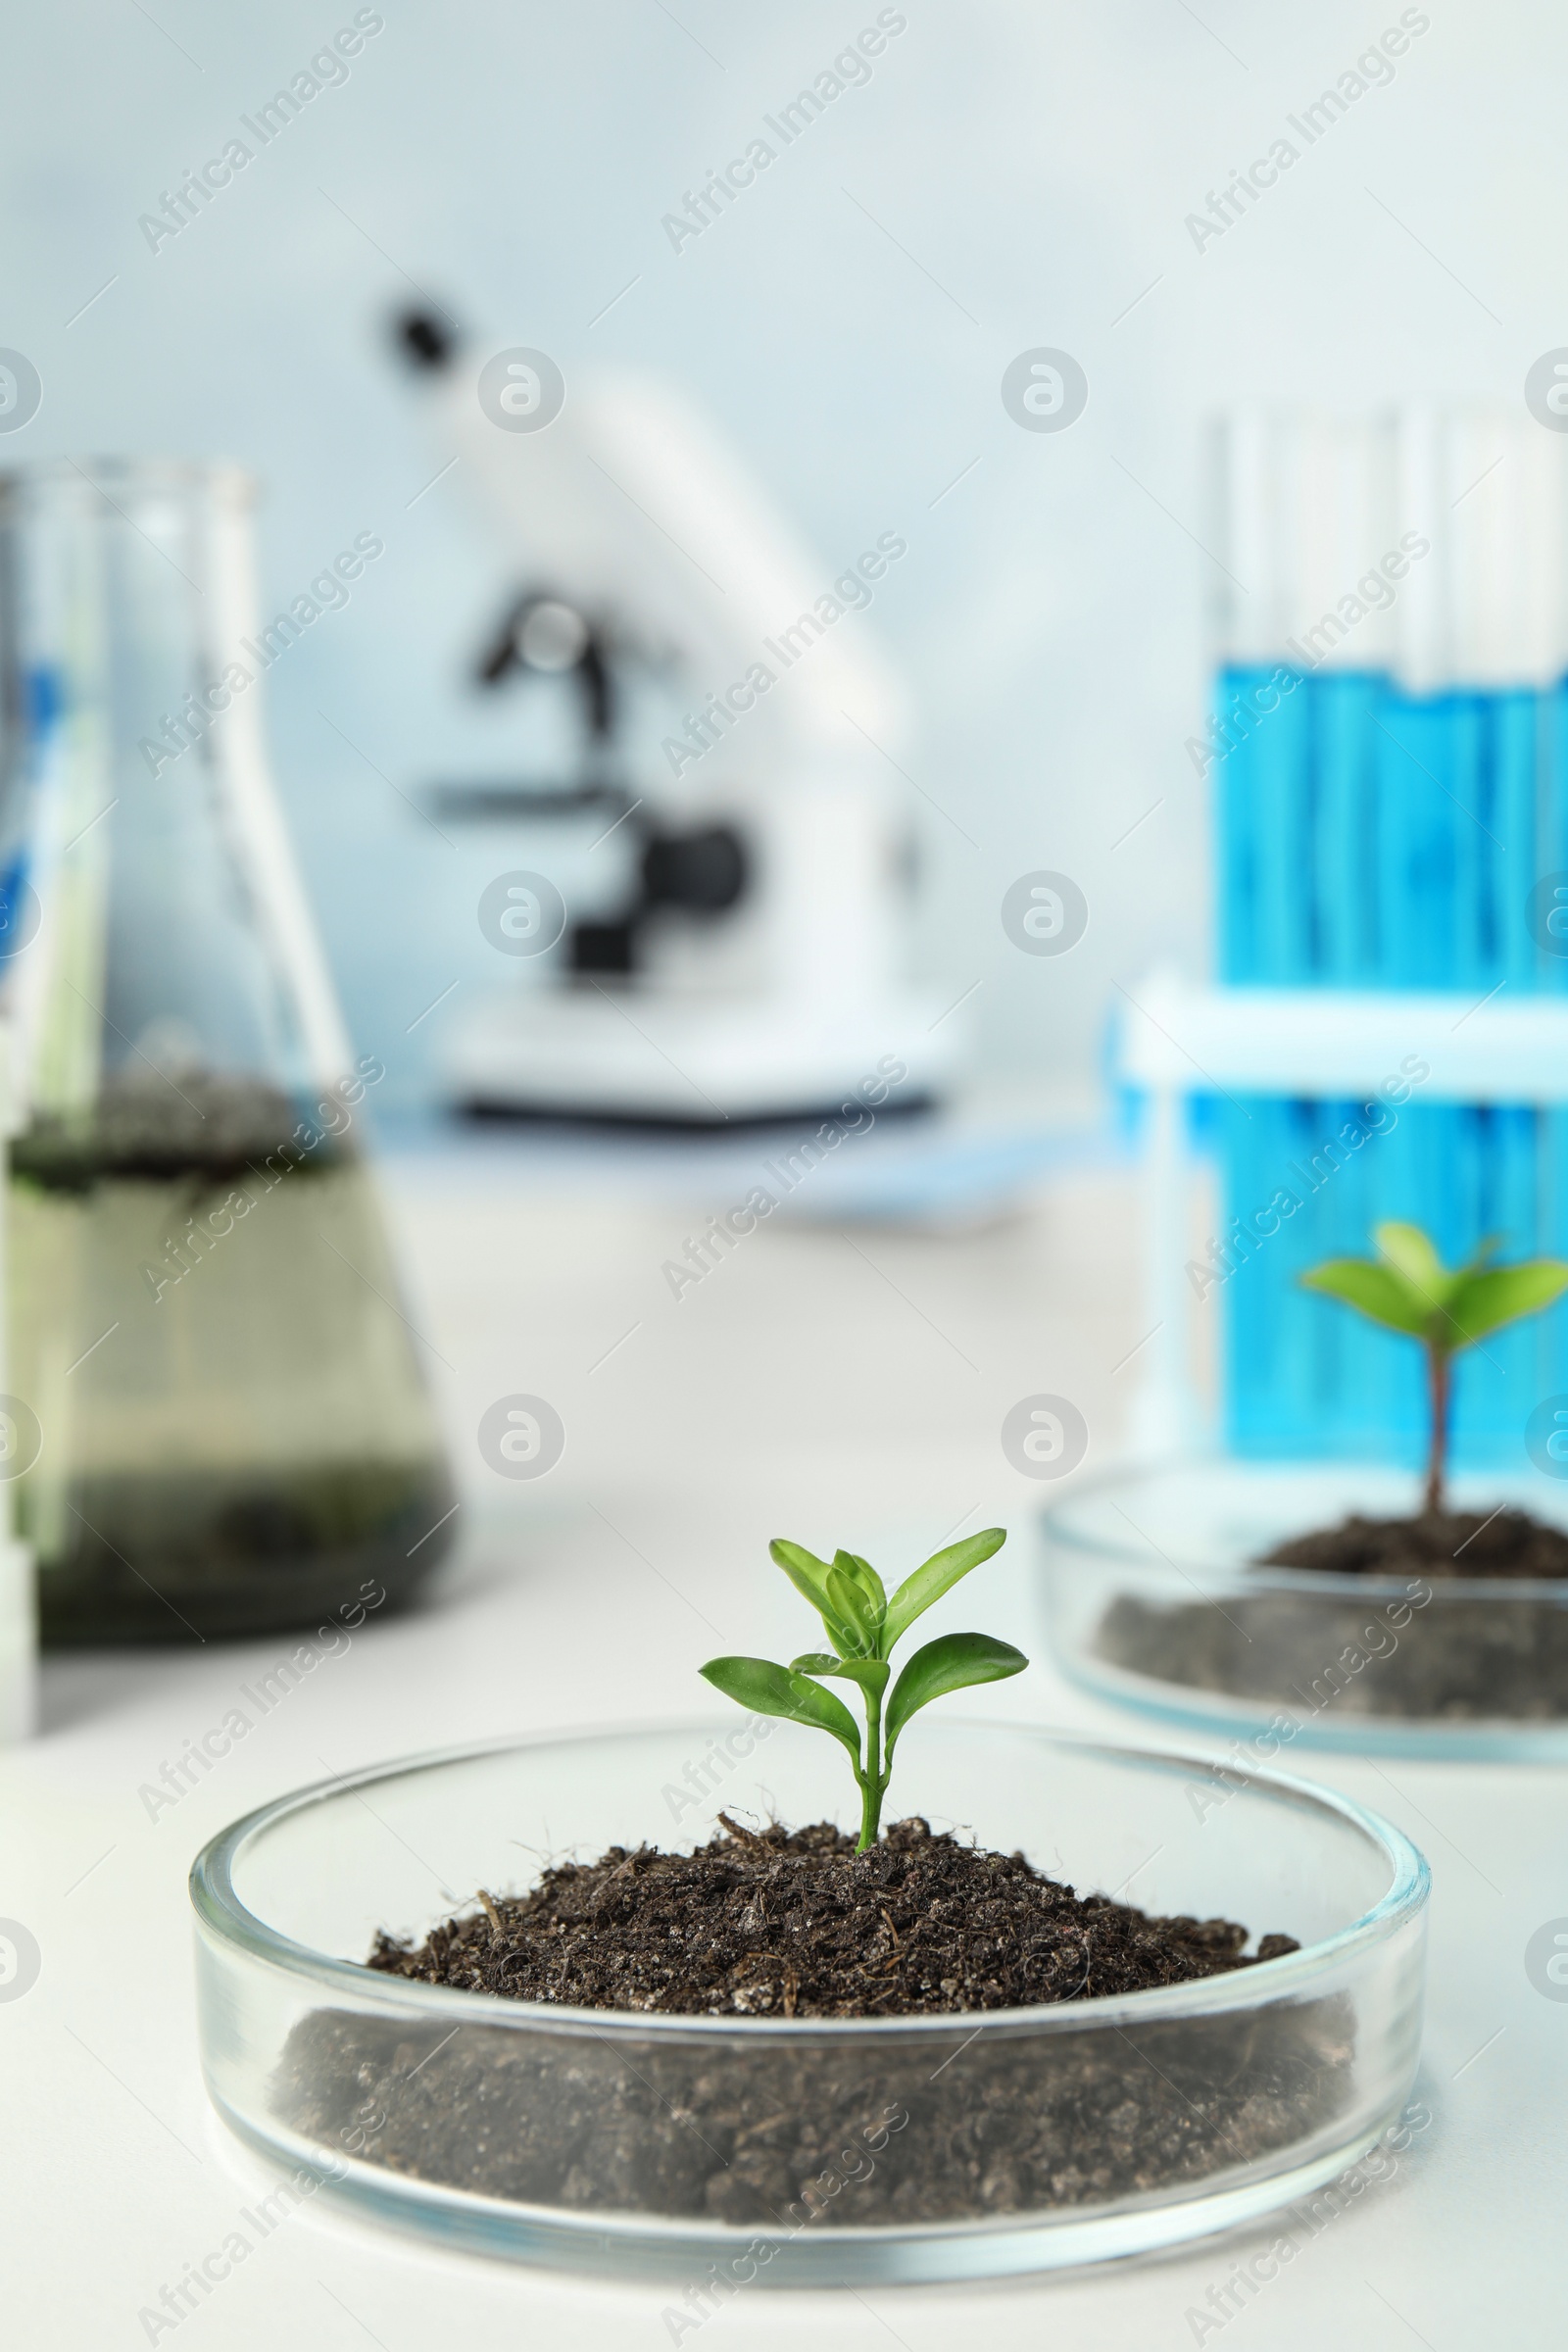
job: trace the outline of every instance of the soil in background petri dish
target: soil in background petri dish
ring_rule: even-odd
[[[301,1126],[300,1107],[278,1090],[247,1080],[151,1074],[107,1083],[87,1123],[38,1122],[13,1145],[10,1196],[11,1384],[38,1414],[42,1449],[19,1485],[19,1526],[37,1555],[43,1638],[52,1642],[184,1641],[296,1625],[356,1601],[372,1579],[395,1604],[435,1565],[450,1542],[451,1477],[405,1320],[372,1180],[349,1137]]]
[[[1395,1604],[1344,1592],[1232,1589],[1223,1601],[1155,1602],[1134,1592],[1121,1593],[1106,1607],[1094,1639],[1104,1662],[1157,1682],[1278,1705],[1298,1714],[1419,1721],[1556,1723],[1568,1717],[1568,1542],[1562,1531],[1516,1510],[1388,1520],[1351,1516],[1341,1525],[1287,1538],[1250,1564],[1403,1580],[1406,1597]],[[1457,1579],[1527,1579],[1537,1590],[1446,1596],[1444,1586]]]
[[[1136,1594],[1121,1594],[1106,1608],[1095,1637],[1095,1652],[1104,1663],[1156,1683],[1277,1706],[1296,1716],[1420,1721],[1558,1723],[1568,1717],[1568,1605],[1506,1596],[1446,1601],[1396,1632],[1387,1622],[1388,1603],[1274,1592],[1228,1593],[1221,1618],[1215,1605],[1200,1602],[1153,1603]]]

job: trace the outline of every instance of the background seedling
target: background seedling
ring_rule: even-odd
[[[1452,1356],[1505,1324],[1550,1305],[1568,1287],[1568,1262],[1544,1257],[1500,1267],[1491,1262],[1499,1244],[1495,1237],[1483,1242],[1472,1257],[1456,1270],[1445,1269],[1427,1233],[1409,1222],[1383,1222],[1372,1232],[1377,1258],[1331,1258],[1301,1276],[1303,1286],[1346,1302],[1384,1327],[1418,1339],[1426,1353],[1431,1428],[1422,1510],[1433,1517],[1444,1513]]]
[[[858,1852],[875,1842],[896,1741],[912,1714],[949,1691],[1016,1674],[1029,1663],[1011,1644],[973,1632],[940,1636],[908,1657],[886,1700],[891,1651],[909,1626],[968,1572],[1000,1549],[1006,1532],[995,1528],[938,1552],[911,1573],[890,1597],[870,1562],[841,1549],[830,1564],[797,1544],[775,1539],[769,1555],[821,1617],[834,1648],[798,1655],[788,1667],[751,1656],[723,1656],[701,1667],[704,1677],[747,1709],[810,1725],[829,1733],[847,1748],[861,1796],[861,1824]],[[863,1755],[859,1731],[848,1707],[816,1678],[841,1678],[859,1686],[866,1721]]]

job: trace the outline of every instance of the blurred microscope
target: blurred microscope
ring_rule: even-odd
[[[862,609],[905,544],[890,533],[836,581],[794,539],[710,425],[667,384],[605,371],[562,378],[543,353],[502,351],[481,369],[443,320],[420,312],[399,320],[400,345],[427,390],[439,454],[456,452],[505,553],[492,626],[471,657],[476,689],[498,695],[543,679],[573,694],[581,755],[568,778],[437,782],[429,798],[439,821],[515,826],[514,872],[498,875],[491,935],[516,961],[449,1032],[446,1078],[453,1099],[470,1110],[706,1128],[829,1113],[874,1073],[903,1065],[887,1107],[913,1108],[939,1098],[964,1041],[961,1026],[906,975],[915,881],[914,836],[901,757],[900,693],[869,647]],[[612,893],[573,908],[551,877],[563,825],[586,823],[617,861]]]

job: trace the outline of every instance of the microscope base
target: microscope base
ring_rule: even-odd
[[[466,1108],[486,1113],[722,1129],[738,1124],[828,1118],[858,1102],[885,1112],[924,1107],[945,1091],[965,1037],[956,1023],[943,1022],[941,999],[911,992],[857,1008],[804,1008],[797,1004],[715,1004],[593,985],[559,994],[536,993],[482,1007],[455,1036],[448,1058],[448,1091]]]

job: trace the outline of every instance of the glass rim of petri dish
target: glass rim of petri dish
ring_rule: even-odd
[[[1240,1545],[1218,1560],[1205,1546],[1183,1559],[1178,1539],[1159,1546],[1136,1530],[1125,1538],[1085,1525],[1082,1515],[1121,1494],[1148,1491],[1175,1479],[1251,1486],[1260,1495],[1271,1479],[1373,1484],[1386,1479],[1409,1493],[1418,1485],[1417,1474],[1384,1463],[1315,1457],[1298,1460],[1215,1456],[1205,1458],[1180,1456],[1110,1469],[1075,1483],[1071,1492],[1042,1514],[1048,1541],[1111,1567],[1198,1569],[1223,1590],[1401,1602],[1408,1598],[1412,1576],[1431,1585],[1433,1606],[1465,1599],[1568,1598],[1568,1576],[1444,1575],[1422,1578],[1419,1572],[1349,1572],[1252,1560]],[[1449,1475],[1450,1496],[1463,1500],[1470,1487],[1485,1486],[1489,1500],[1522,1501],[1527,1493],[1544,1501],[1540,1482],[1513,1473],[1467,1470]],[[1568,1493],[1564,1493],[1563,1528],[1568,1534]]]
[[[636,1743],[667,1737],[706,1738],[734,1726],[726,1717],[655,1719],[507,1737],[382,1762],[301,1788],[239,1818],[202,1846],[188,1875],[191,1903],[200,1927],[220,1943],[295,1978],[380,2006],[506,2029],[714,2040],[898,2040],[950,2033],[962,2021],[976,2021],[986,2033],[1069,2034],[1130,2018],[1141,2022],[1247,2009],[1297,1994],[1351,1954],[1382,1942],[1423,1910],[1431,1889],[1430,1867],[1417,1845],[1386,1818],[1338,1790],[1273,1768],[1225,1766],[1232,1779],[1282,1804],[1335,1819],[1379,1853],[1391,1874],[1387,1889],[1366,1911],[1327,1936],[1268,1962],[1265,1987],[1253,1967],[1127,1993],[983,2010],[923,2011],[893,2017],[784,2018],[594,2007],[522,2000],[423,1984],[301,1944],[256,1915],[236,1891],[233,1874],[247,1844],[324,1802],[401,1780],[424,1778],[517,1753]],[[1152,1771],[1211,1773],[1216,1758],[1161,1744],[1121,1741],[1021,1720],[949,1718],[938,1737],[1023,1739],[1050,1751]]]

